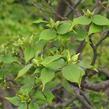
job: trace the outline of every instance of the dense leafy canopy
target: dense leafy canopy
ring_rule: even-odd
[[[100,0],[75,0],[69,0],[65,2],[67,9],[63,11],[65,11],[63,16],[58,16],[59,7],[58,5],[63,6],[60,1],[56,0],[2,0],[0,3],[0,109],[76,109],[108,109],[109,107],[108,99],[109,85],[109,49],[109,9],[109,1],[105,0],[98,2]],[[81,12],[82,8],[85,11]],[[69,1],[73,2],[69,4]],[[58,19],[54,18],[57,17]]]

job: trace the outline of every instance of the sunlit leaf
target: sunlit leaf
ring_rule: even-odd
[[[92,34],[93,33],[101,32],[102,31],[102,27],[94,24],[90,24],[92,25],[90,26],[88,35]]]
[[[61,25],[60,23],[60,25],[57,29],[57,33],[60,34],[64,34],[70,31],[71,31],[72,23],[71,21],[64,21],[64,23],[63,21]]]
[[[95,15],[94,17],[93,15],[92,21],[94,24],[104,26],[108,25],[109,27],[109,19],[106,18],[106,17],[99,15]]]
[[[25,47],[24,52],[24,58],[26,62],[26,63],[31,59],[34,57],[35,53],[35,49],[32,47],[28,45],[28,46]]]
[[[56,60],[57,60],[62,57],[60,56],[62,55],[56,55],[52,56],[49,56],[44,59],[41,64],[45,66]]]
[[[74,64],[69,64],[71,65],[67,65],[67,66],[63,68],[62,73],[65,79],[66,79],[72,82],[76,82],[76,83],[80,84],[81,79],[82,77],[85,73],[78,65]]]
[[[57,35],[56,36],[56,31],[51,29],[46,29],[41,32],[39,40],[40,39],[41,41],[41,39],[44,40],[49,40],[54,39]]]
[[[73,25],[77,25],[78,24],[83,25],[87,25],[91,23],[91,19],[86,16],[79,16],[81,17],[74,18],[73,21]]]

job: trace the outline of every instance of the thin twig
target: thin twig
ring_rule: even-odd
[[[89,36],[90,46],[92,47],[93,53],[93,58],[91,64],[92,65],[94,65],[96,61],[97,57],[97,51],[96,44],[95,46],[92,40],[92,36]]]
[[[78,2],[73,6],[75,7],[72,7],[70,11],[66,14],[66,17],[70,15],[70,14],[74,12],[74,11],[78,6],[81,2],[83,0],[78,0]]]
[[[93,107],[88,103],[90,102],[87,102],[86,98],[83,98],[85,97],[81,95],[81,90],[79,88],[72,85],[72,87],[76,96],[81,103],[88,109],[93,109]]]

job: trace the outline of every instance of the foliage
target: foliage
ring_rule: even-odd
[[[87,84],[87,77],[91,81],[98,83],[99,81],[106,80],[106,76],[102,74],[98,73],[100,69],[100,65],[101,66],[108,63],[107,60],[109,56],[104,54],[98,57],[98,60],[96,60],[98,51],[101,53],[103,49],[108,55],[108,50],[104,47],[98,48],[102,41],[109,36],[106,30],[109,30],[109,19],[101,14],[95,14],[88,10],[82,15],[78,17],[71,19],[63,21],[56,21],[52,18],[42,19],[36,16],[37,20],[33,22],[31,17],[32,13],[29,17],[27,10],[24,9],[23,5],[15,3],[14,5],[15,0],[6,0],[6,2],[2,1],[0,6],[0,12],[2,10],[3,6],[5,11],[6,16],[2,11],[0,19],[0,28],[4,31],[0,31],[0,81],[1,88],[8,90],[12,88],[12,83],[16,91],[13,96],[9,93],[2,98],[8,101],[19,109],[38,109],[42,108],[47,109],[53,106],[58,102],[58,95],[59,91],[63,91],[66,95],[59,94],[59,95],[63,101],[68,101],[70,96],[74,99],[73,95],[77,92],[82,93],[81,89],[86,88],[87,90],[87,85],[83,87],[84,78],[87,76],[85,81]],[[101,109],[108,109],[103,106],[104,101],[100,102],[101,98],[99,96],[103,97],[107,96],[102,92],[97,94],[93,92],[89,91],[87,93],[91,99],[92,103],[95,104],[93,107],[99,109],[100,106],[102,106]],[[77,52],[78,46],[82,42],[84,42],[86,46],[84,47],[85,51],[82,55],[78,50]],[[81,107],[82,104],[76,100],[73,104],[67,104],[71,107],[77,105],[75,106]],[[51,7],[56,5],[57,1],[53,2],[49,1],[51,3]],[[98,74],[93,76],[89,76],[91,71]],[[42,1],[38,1],[38,3],[44,5]],[[55,90],[58,86],[60,87],[57,92]],[[59,109],[63,108],[68,109],[63,105]],[[7,6],[12,2],[12,6]],[[18,15],[15,14],[18,9]],[[92,57],[89,56],[93,53]],[[91,40],[93,36],[94,40]],[[100,40],[98,43],[98,38]],[[103,40],[102,37],[102,33],[103,35]],[[88,106],[84,104],[83,104],[83,105]],[[28,6],[25,7],[28,8]],[[46,17],[46,15],[43,16]]]

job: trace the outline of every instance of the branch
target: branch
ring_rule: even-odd
[[[97,44],[96,43],[96,48],[108,37],[109,33],[108,31],[107,34],[99,40]]]
[[[104,74],[108,77],[109,77],[109,69],[99,69],[99,71],[98,69],[99,73]]]
[[[92,40],[92,36],[89,36],[90,46],[92,47],[93,53],[93,58],[91,64],[92,65],[94,65],[96,61],[97,57],[97,49],[96,44],[95,46]]]
[[[76,52],[79,53],[81,53],[83,50],[86,44],[85,40],[84,40],[80,43],[79,47],[78,47]]]
[[[100,39],[97,43],[98,44],[94,44],[92,40],[92,35],[89,36],[89,39],[90,45],[93,51],[93,58],[91,64],[92,65],[94,65],[96,63],[97,55],[97,50],[98,48],[104,40],[108,37],[109,33],[109,31],[108,31],[105,36]]]
[[[66,17],[70,15],[70,14],[74,12],[74,11],[78,6],[81,2],[83,0],[78,0],[78,2],[73,6],[75,7],[72,7],[70,11],[66,14]]]
[[[104,81],[99,83],[91,83],[87,81],[86,83],[85,81],[83,85],[82,83],[82,87],[89,90],[98,91],[102,91],[106,90],[109,86],[109,80]]]
[[[75,94],[78,100],[88,109],[92,109],[92,106],[90,102],[86,96],[81,90],[82,89],[80,89],[72,84],[71,84]]]

